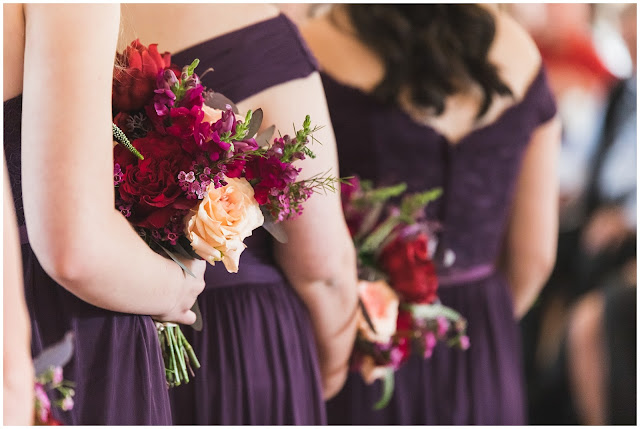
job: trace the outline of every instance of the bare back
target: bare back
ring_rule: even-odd
[[[487,113],[478,121],[475,117],[482,100],[481,91],[475,91],[465,94],[457,94],[446,99],[444,113],[437,117],[418,111],[408,111],[415,121],[426,124],[435,129],[452,143],[456,143],[475,129],[483,127],[497,120],[504,111],[523,97],[537,73],[540,66],[540,57],[535,45],[522,28],[503,12],[490,8],[496,19],[496,34],[489,52],[489,58],[498,68],[500,76],[511,89],[515,97],[495,97]],[[302,28],[302,33],[324,71],[340,83],[356,88],[367,93],[371,92],[382,79],[384,75],[384,66],[376,54],[358,40],[354,33],[341,29],[349,25],[345,16],[339,8],[334,15],[341,28],[338,28],[328,13],[311,21]],[[335,49],[341,45],[343,49]]]

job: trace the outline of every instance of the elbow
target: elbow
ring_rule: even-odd
[[[356,257],[355,248],[350,240],[338,248],[334,248],[332,252],[321,259],[314,257],[293,258],[283,255],[277,257],[279,264],[283,269],[288,279],[302,297],[314,300],[320,296],[329,297],[338,305],[351,308],[357,300],[357,280]]]
[[[90,252],[72,239],[71,240],[57,239],[56,238],[45,240],[32,240],[31,244],[38,261],[46,273],[57,282],[66,288],[75,285],[80,284],[86,279],[90,272],[91,268],[91,263]]]

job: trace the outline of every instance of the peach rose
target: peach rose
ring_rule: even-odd
[[[361,375],[366,384],[371,384],[378,379],[384,378],[385,374],[389,369],[385,366],[376,366],[374,359],[370,356],[364,356],[361,363],[360,370]]]
[[[187,221],[186,234],[195,252],[213,265],[218,261],[222,261],[228,271],[234,273],[238,271],[239,257],[246,247],[242,240],[251,235],[253,230],[262,225],[264,221],[263,215],[255,198],[253,189],[247,180],[243,178],[225,178],[227,185],[216,189],[213,184],[208,187],[204,198],[197,207],[191,210],[191,216]]]
[[[370,328],[363,316],[360,321],[360,331],[369,341],[383,343],[388,343],[396,331],[396,324],[398,313],[399,301],[398,297],[392,288],[383,280],[372,282],[360,280],[358,284],[359,295],[376,331],[375,334]]]
[[[224,110],[221,110],[215,109],[206,105],[202,105],[202,109],[204,113],[203,121],[206,122],[210,123],[214,123],[221,119],[223,111]]]

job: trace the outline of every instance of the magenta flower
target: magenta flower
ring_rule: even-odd
[[[202,94],[204,89],[200,84],[188,90],[178,104],[179,107],[183,107],[189,110],[195,107],[201,110],[204,102]]]
[[[424,358],[430,358],[437,343],[436,335],[432,332],[430,331],[425,334],[425,338],[424,339],[425,343]]]
[[[254,151],[256,150],[260,147],[254,138],[250,138],[242,141],[234,142],[234,152],[237,153],[241,153],[249,151]]]
[[[226,105],[226,109],[222,114],[222,118],[212,125],[212,129],[220,135],[227,132],[231,135],[235,134],[236,128],[236,119],[232,109],[230,105]]]
[[[447,319],[443,317],[438,317],[437,320],[438,325],[438,329],[437,333],[438,337],[443,337],[448,332],[449,328],[449,323]]]
[[[123,182],[123,173],[119,164],[115,162],[114,169],[114,186],[118,186],[119,184]]]
[[[49,418],[51,408],[51,404],[42,384],[38,383],[35,383],[36,410],[39,418],[41,422],[47,422]]]

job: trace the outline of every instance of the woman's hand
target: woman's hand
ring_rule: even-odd
[[[172,308],[165,313],[153,317],[163,322],[173,322],[188,325],[192,325],[196,320],[196,314],[191,310],[199,294],[203,291],[205,286],[204,276],[207,262],[203,260],[191,259],[185,259],[178,257],[178,259],[196,276],[194,277],[183,271],[183,280],[180,285],[176,289],[177,295]]]

